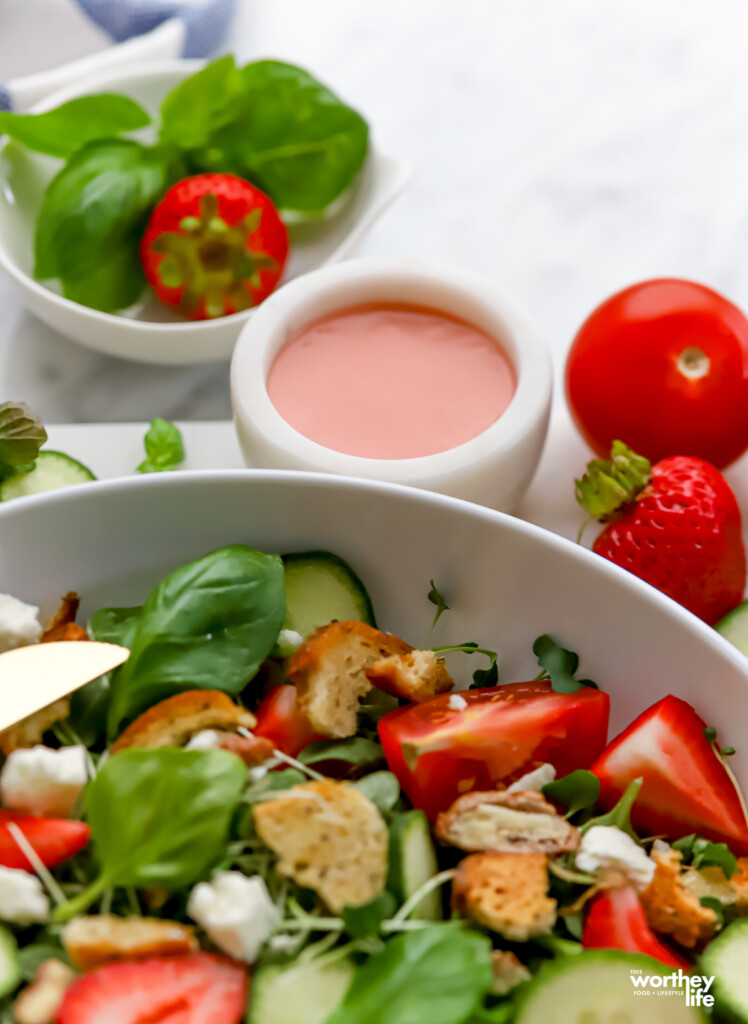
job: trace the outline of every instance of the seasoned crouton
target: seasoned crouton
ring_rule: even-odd
[[[541,853],[555,854],[574,850],[578,847],[580,839],[577,829],[560,816],[552,805],[538,791],[506,791],[470,792],[458,797],[448,810],[439,814],[435,826],[436,835],[444,842],[469,852],[483,851]]]
[[[49,959],[42,962],[38,967],[32,983],[22,991],[13,1004],[14,1019],[19,1024],[53,1024],[57,1019],[57,1014],[65,993],[76,977],[75,971],[58,959]]]
[[[652,856],[657,865],[653,879],[640,896],[647,920],[651,928],[658,933],[669,935],[682,946],[691,948],[711,938],[716,931],[717,917],[713,909],[703,906],[683,881],[681,873],[681,856],[678,851],[671,849],[667,851],[653,850]]]
[[[748,857],[742,857],[737,860],[738,873],[729,880],[729,884],[736,897],[735,904],[735,908],[741,916],[748,915]]]
[[[481,853],[468,855],[458,866],[453,884],[452,903],[454,910],[513,941],[523,942],[551,931],[556,919],[556,901],[548,897],[547,855],[540,853],[513,853]]]
[[[392,695],[405,698],[417,703],[424,702],[452,689],[454,682],[448,671],[444,662],[432,650],[414,650],[407,653],[390,655],[377,661],[365,670],[366,677],[372,685]]]
[[[377,807],[354,787],[344,782],[324,780],[292,787],[270,800],[257,804],[253,809],[255,826],[260,838],[279,855],[278,872],[316,892],[332,912],[340,913],[344,906],[368,902],[384,888],[388,865],[388,831]]]
[[[315,631],[290,657],[287,672],[288,679],[296,685],[298,706],[319,734],[333,738],[342,738],[354,735],[357,728],[357,711],[360,698],[370,691],[371,685],[365,674],[366,669],[387,656],[409,653],[414,649],[402,639],[357,621],[336,621]]]
[[[493,995],[500,996],[506,995],[515,987],[531,978],[531,973],[521,962],[513,952],[501,950],[492,950],[490,955],[493,977],[493,981],[491,990]]]
[[[68,592],[62,599],[61,606],[52,619],[48,621],[40,638],[40,643],[67,641],[89,641],[88,631],[75,623],[80,601],[76,592]]]
[[[15,750],[29,748],[42,743],[44,733],[56,722],[69,716],[70,712],[70,698],[63,698],[43,708],[5,730],[0,733],[0,751],[7,756]]]
[[[81,970],[88,971],[108,963],[138,960],[154,957],[182,955],[193,952],[199,948],[194,929],[176,922],[154,918],[132,917],[123,918],[112,915],[80,916],[64,926],[61,936],[63,944],[73,964]]]
[[[120,736],[112,747],[112,753],[134,746],[145,748],[155,748],[165,746],[181,746],[187,743],[192,736],[201,731],[212,729],[236,732],[239,728],[252,729],[256,723],[255,717],[248,711],[236,704],[222,691],[190,690],[175,695],[160,702],[139,716]]]

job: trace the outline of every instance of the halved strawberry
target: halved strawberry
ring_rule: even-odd
[[[0,809],[0,867],[17,868],[33,873],[34,869],[7,826],[13,822],[21,831],[46,867],[51,868],[70,858],[86,846],[90,838],[90,828],[83,822],[74,820],[37,817]]]
[[[245,967],[235,962],[201,953],[187,956],[146,960],[139,962],[110,964],[77,979],[67,991],[58,1012],[57,1024],[182,1024],[239,1024],[245,1013],[247,990],[247,973]]]
[[[713,841],[727,843],[735,853],[748,854],[748,824],[742,795],[714,746],[705,734],[706,723],[688,703],[671,695],[649,708],[609,745],[592,766],[591,770],[601,781],[599,804],[606,810],[612,808],[634,779],[642,777],[643,784],[632,810],[632,825],[643,834],[663,836],[672,840],[695,832]]]
[[[648,925],[643,907],[635,890],[631,886],[618,889],[607,890],[595,896],[590,903],[583,929],[582,944],[585,949],[613,949],[644,954],[652,957],[667,965],[688,970],[692,965],[658,940]]]

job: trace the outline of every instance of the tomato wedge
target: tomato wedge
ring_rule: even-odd
[[[282,684],[275,687],[261,703],[256,713],[257,724],[253,730],[254,735],[271,740],[277,749],[294,758],[309,744],[326,738],[315,732],[306,716],[298,709],[296,689],[294,685]]]
[[[582,940],[583,947],[587,949],[613,949],[644,954],[652,957],[669,966],[689,970],[693,966],[659,941],[649,927],[644,910],[635,890],[630,887],[607,890],[594,897],[587,913],[583,929]]]
[[[742,796],[735,782],[704,733],[706,723],[687,702],[673,696],[669,696],[650,707],[610,744],[590,769],[600,778],[601,788],[599,803],[606,810],[614,806],[629,784],[640,776],[644,781],[632,811],[632,825],[641,833],[676,839],[695,832],[715,842],[725,842],[736,852],[748,854],[748,824]]]
[[[68,859],[85,847],[90,839],[90,828],[83,822],[75,820],[44,818],[21,814],[6,810],[0,810],[0,866],[25,870],[33,874],[34,868],[15,840],[7,825],[12,822],[16,824],[46,867],[51,868]]]
[[[379,723],[379,735],[388,764],[415,807],[424,810],[432,820],[462,793],[472,789],[494,789],[499,782],[508,782],[541,763],[552,763],[560,775],[591,765],[606,745],[609,710],[609,695],[590,687],[571,693],[555,693],[549,681],[530,681],[461,692],[468,707],[454,709],[452,695],[444,694],[424,703],[395,710],[384,716]]]

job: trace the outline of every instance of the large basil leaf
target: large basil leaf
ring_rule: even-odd
[[[121,723],[170,695],[191,688],[219,689],[237,695],[253,677],[274,646],[285,618],[284,573],[280,556],[258,552],[240,544],[223,548],[173,572],[149,595],[137,619],[130,622],[119,641],[130,647],[132,657],[113,674],[108,721],[110,735],[115,735]]]
[[[208,146],[191,154],[190,159],[198,169],[231,171],[250,180],[264,190],[282,210],[297,211],[310,215],[319,214],[350,186],[361,168],[368,149],[368,127],[361,115],[338,99],[331,91],[303,69],[277,61],[260,61],[247,65],[242,71],[244,95],[239,115],[212,133]]]
[[[16,114],[8,112],[0,112],[0,134],[7,133],[30,149],[57,157],[67,158],[91,141],[141,129],[150,123],[150,116],[142,107],[129,97],[113,93],[102,93],[74,99],[53,110],[39,114]]]
[[[35,276],[40,280],[59,278],[65,296],[83,304],[106,311],[113,311],[131,305],[141,294],[145,281],[139,258],[139,243],[151,210],[161,196],[182,172],[181,160],[170,147],[148,148],[130,140],[105,140],[90,143],[78,151],[48,186],[37,221],[35,243]]]
[[[107,758],[86,793],[86,812],[100,873],[96,880],[79,896],[60,907],[57,920],[69,919],[87,908],[109,886],[161,887],[171,889],[187,887],[202,877],[224,855],[230,825],[245,780],[246,769],[239,757],[223,751],[190,751],[180,748],[165,747],[151,750],[132,748]]]
[[[463,1024],[481,1004],[492,983],[490,952],[491,944],[487,938],[474,932],[461,932],[448,925],[435,925],[415,931],[403,933],[387,942],[382,952],[369,958],[357,971],[341,1006],[330,1018],[327,1024],[444,1024]]]
[[[208,145],[213,132],[239,115],[243,94],[242,74],[236,66],[233,56],[227,55],[209,64],[200,71],[184,80],[168,94],[161,108],[162,127],[161,138],[174,143],[184,150],[196,149]]]

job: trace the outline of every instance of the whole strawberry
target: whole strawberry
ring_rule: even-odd
[[[742,538],[741,514],[735,496],[719,471],[698,457],[670,456],[652,466],[647,459],[635,454],[620,441],[614,441],[610,460],[593,460],[584,477],[576,482],[576,498],[590,516],[609,523],[593,543],[593,550],[667,594],[709,624],[716,623],[742,600],[746,582],[746,556]]]
[[[191,319],[206,319],[232,314],[259,304],[280,282],[288,253],[287,231],[273,203],[265,194],[245,180],[230,174],[201,174],[181,181],[169,190],[153,211],[141,244],[141,260],[147,279],[157,296],[169,307]]]

